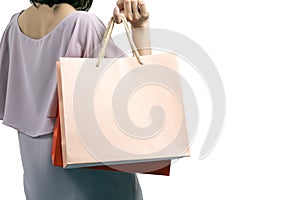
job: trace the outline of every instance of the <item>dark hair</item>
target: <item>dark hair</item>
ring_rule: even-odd
[[[74,7],[75,9],[79,10],[88,11],[90,8],[93,2],[93,0],[30,0],[31,3],[35,6],[37,6],[37,3],[41,4],[45,4],[49,6],[49,7],[53,7],[54,4],[67,3]]]

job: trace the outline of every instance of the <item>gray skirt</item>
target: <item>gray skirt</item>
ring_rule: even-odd
[[[142,193],[136,174],[86,169],[73,169],[65,170],[60,167],[56,167],[52,165],[51,158],[52,134],[42,136],[33,138],[28,136],[21,132],[18,132],[19,143],[24,173],[24,189],[27,200],[143,200]]]

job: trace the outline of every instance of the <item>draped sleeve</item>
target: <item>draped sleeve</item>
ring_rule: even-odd
[[[105,26],[101,20],[96,16],[90,13],[82,13],[82,16],[78,20],[74,28],[73,34],[69,44],[69,47],[66,53],[65,57],[88,57],[93,58],[97,57],[98,53],[102,46],[102,42],[105,31]],[[110,39],[107,48],[105,56],[108,58],[123,57],[125,56],[121,49],[116,46],[112,39]]]
[[[5,109],[6,98],[8,77],[9,63],[9,49],[8,42],[9,40],[7,32],[8,26],[3,33],[0,45],[0,120],[3,120]]]

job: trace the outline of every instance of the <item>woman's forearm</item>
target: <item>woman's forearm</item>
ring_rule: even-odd
[[[132,34],[133,40],[140,55],[151,55],[152,53],[151,47],[151,43],[149,29],[149,22],[148,22],[142,27],[133,27],[132,25]]]

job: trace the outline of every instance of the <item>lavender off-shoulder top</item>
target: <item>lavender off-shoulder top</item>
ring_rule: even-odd
[[[103,23],[93,14],[82,11],[75,11],[67,16],[49,33],[41,39],[33,39],[23,34],[19,27],[17,19],[21,12],[12,16],[11,20],[3,34],[0,46],[0,120],[3,120],[3,124],[14,128],[32,137],[35,137],[53,132],[55,122],[55,118],[48,118],[57,102],[57,93],[56,62],[61,57],[86,57],[96,48],[100,46],[105,29]],[[106,52],[106,57],[116,57],[122,55],[121,51],[111,40]]]

